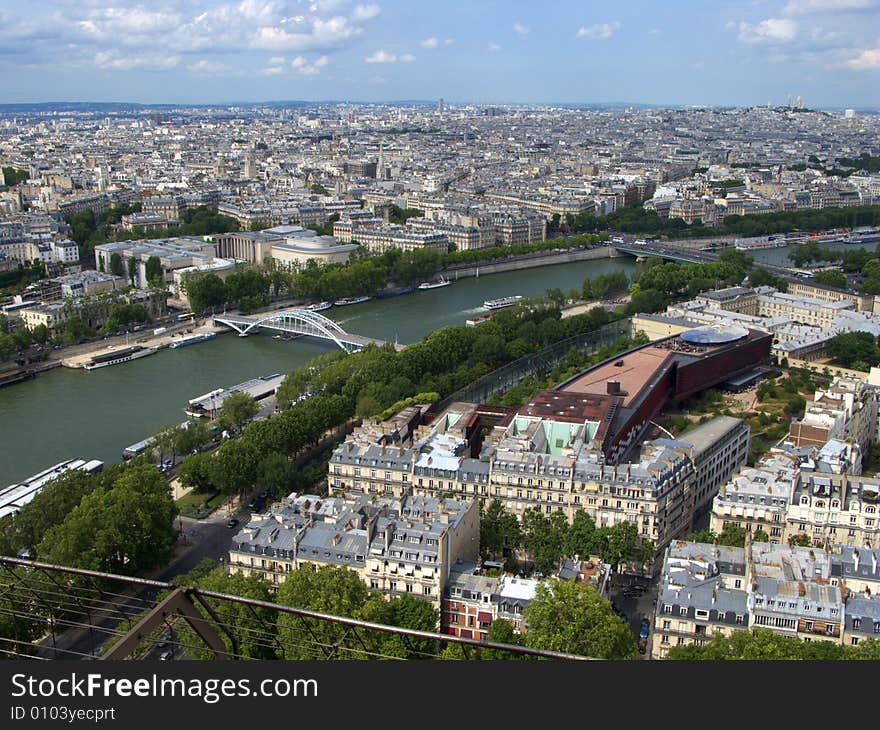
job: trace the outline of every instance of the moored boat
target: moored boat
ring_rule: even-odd
[[[185,336],[173,342],[169,346],[170,349],[174,349],[194,344],[213,339],[218,335],[212,331],[207,333],[199,333]]]
[[[318,303],[310,305],[306,308],[310,311],[317,312],[324,311],[331,308],[333,305],[333,303],[328,301],[323,301]]]
[[[438,282],[424,282],[419,285],[417,289],[423,290],[427,290],[445,287],[452,283],[441,276]]]
[[[369,296],[360,296],[358,297],[348,297],[344,298],[334,301],[334,305],[339,306],[345,306],[365,302],[373,298]]]
[[[157,352],[159,348],[136,345],[93,356],[90,362],[82,367],[87,370],[91,370],[130,361],[151,355]]]

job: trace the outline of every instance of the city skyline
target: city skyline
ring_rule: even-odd
[[[640,103],[652,105],[781,105],[800,96],[810,107],[876,108],[880,50],[875,31],[880,15],[878,0],[799,0],[730,3],[721,11],[686,1],[661,8],[640,2],[614,9],[561,1],[539,11],[525,2],[484,2],[477,8],[459,3],[413,7],[401,2],[243,0],[237,3],[196,0],[184,3],[89,0],[76,6],[50,1],[38,14],[8,2],[0,2],[0,67],[6,92],[0,103],[80,101],[205,104],[277,100],[383,102],[445,98],[450,103]]]

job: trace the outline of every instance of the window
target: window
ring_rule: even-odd
[[[860,627],[861,623],[861,618],[853,618],[852,623],[852,628],[857,631]]]
[[[671,613],[672,611],[672,605],[670,604],[664,604],[663,611],[665,613]]]
[[[697,609],[695,612],[695,616],[697,619],[701,619],[705,620],[709,618],[709,611],[705,610]]]
[[[662,628],[666,630],[670,629],[671,621],[669,620],[664,620],[663,623]]]
[[[687,607],[683,606],[681,607],[680,608],[680,615],[684,616],[687,615]]]
[[[743,624],[744,620],[744,616],[739,614],[737,615],[736,616],[736,621],[735,619],[736,624]]]

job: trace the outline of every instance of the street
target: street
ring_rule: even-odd
[[[646,578],[625,575],[615,574],[612,581],[609,598],[618,615],[624,616],[637,642],[639,635],[640,625],[643,618],[647,617],[653,626],[653,616],[658,589],[657,578],[649,583]],[[624,590],[634,584],[647,585],[647,590],[641,595],[637,597],[624,595]],[[647,651],[644,655],[639,654],[639,658],[648,659],[651,652]]]

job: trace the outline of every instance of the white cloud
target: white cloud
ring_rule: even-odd
[[[786,43],[794,40],[798,31],[797,23],[789,19],[768,18],[754,25],[746,22],[741,22],[736,26],[739,30],[738,39],[746,43]]]
[[[369,5],[359,5],[354,8],[351,18],[356,23],[363,23],[373,19],[379,15],[381,11],[379,6],[375,4],[371,4]]]
[[[576,37],[580,38],[601,39],[607,39],[613,36],[614,34],[621,26],[620,22],[614,21],[610,23],[595,24],[590,26],[582,26],[577,32]]]
[[[385,51],[383,49],[379,49],[365,59],[366,62],[371,64],[378,63],[392,63],[398,60],[396,55]]]
[[[797,15],[817,13],[833,13],[868,10],[880,8],[879,0],[790,0],[782,11],[787,15]]]
[[[862,51],[855,57],[845,62],[846,66],[855,70],[876,70],[880,69],[880,48],[875,48]]]
[[[662,30],[658,28],[652,28],[647,32],[651,35],[654,35],[661,34]]]
[[[455,41],[455,39],[453,38],[446,38],[444,41],[444,45],[452,45]]]
[[[438,38],[434,37],[430,37],[425,39],[420,42],[420,45],[425,48],[433,49],[439,47],[439,42]]]
[[[414,61],[416,57],[412,54],[408,53],[404,53],[399,56],[398,59],[400,62],[404,62],[406,63]]]
[[[50,0],[30,4],[16,3],[16,10],[6,10],[7,3],[0,0],[0,48],[8,56],[25,53],[30,63],[37,59],[45,65],[70,64],[98,65],[102,68],[173,68],[172,58],[191,55],[186,64],[197,66],[200,60],[211,61],[216,54],[245,54],[254,50],[301,53],[309,52],[324,53],[349,46],[382,11],[378,4],[348,0],[222,0],[85,0],[78,2]],[[285,61],[277,64],[270,62],[269,69],[287,65]]]
[[[284,72],[284,66],[270,66],[260,71],[260,74],[265,75],[278,75]]]
[[[284,57],[274,56],[269,59],[269,66],[276,66],[285,63]]]
[[[387,83],[387,79],[381,76],[376,75],[371,77],[368,79],[371,84],[383,84]]]
[[[487,50],[491,52],[496,52],[501,50],[501,46],[494,42],[489,42],[487,46]]]
[[[188,70],[198,73],[219,73],[231,71],[230,67],[225,64],[204,59],[202,59],[197,62],[187,66]],[[279,60],[283,63],[283,58]]]
[[[315,75],[319,74],[321,69],[328,64],[329,60],[327,56],[323,55],[311,62],[303,56],[297,56],[290,61],[293,68],[303,75]]]
[[[343,46],[348,41],[362,34],[363,28],[351,24],[347,18],[337,16],[327,20],[315,19],[308,30],[291,32],[282,27],[272,26],[264,26],[258,29],[251,39],[251,47],[259,49],[304,51],[313,50],[327,50]]]
[[[169,56],[165,54],[145,54],[139,55],[127,53],[123,54],[115,50],[97,52],[93,58],[95,66],[99,68],[113,70],[149,70],[156,71],[169,70],[178,66],[180,62],[180,56]]]
[[[518,35],[523,38],[527,37],[529,35],[531,28],[519,22],[518,22],[513,25],[513,31]]]

